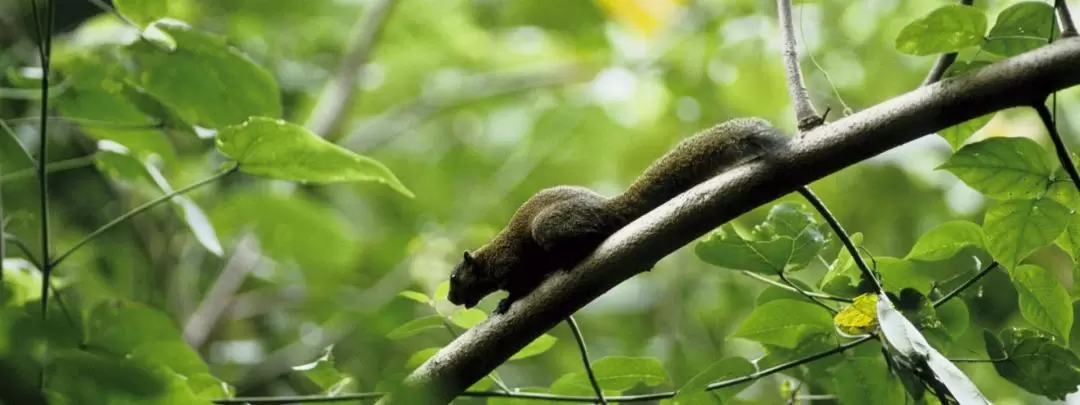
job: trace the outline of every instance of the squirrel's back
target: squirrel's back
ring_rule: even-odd
[[[786,143],[789,139],[767,121],[759,118],[737,118],[718,124],[681,141],[671,150],[651,165],[620,195],[612,198],[610,204],[627,218],[636,218],[691,188],[720,173],[761,155]]]

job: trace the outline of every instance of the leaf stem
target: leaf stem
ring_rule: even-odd
[[[933,302],[934,307],[939,307],[960,293],[968,288],[987,274],[999,265],[999,262],[993,261],[978,273],[939,299]]]
[[[55,267],[77,250],[102,234],[129,219],[175,197],[220,179],[238,170],[240,165],[234,164],[230,168],[192,184],[175,190],[142,205],[118,217],[95,230],[78,242],[72,247],[58,256],[50,262],[50,267]]]
[[[93,164],[97,153],[89,155],[48,163],[45,169],[46,173],[52,173],[85,167]],[[4,175],[0,175],[0,185],[12,181],[20,180],[35,176],[37,168],[29,168],[20,170]]]
[[[596,394],[596,398],[601,405],[607,405],[607,401],[593,371],[589,357],[586,344],[583,336],[572,314],[566,320],[567,324],[572,331],[579,348],[583,363],[585,369],[589,380]]]
[[[831,314],[836,315],[838,311],[829,306],[815,297],[810,295],[807,291],[805,291],[798,287],[788,279],[785,273],[782,271],[778,273],[779,278],[793,290],[799,294],[810,300],[814,303],[823,308]]]
[[[1031,108],[1035,109],[1047,130],[1054,145],[1056,154],[1063,168],[1069,176],[1075,188],[1080,192],[1080,176],[1056,127],[1056,123],[1053,118],[1049,109],[1043,103],[1034,103]]]
[[[862,272],[864,276],[873,281],[877,292],[882,292],[883,288],[880,282],[870,269],[862,257],[858,249],[852,241],[849,235],[835,217],[824,204],[812,191],[809,187],[804,185],[799,187],[797,190],[824,218],[843,243]]]
[[[754,279],[771,285],[783,289],[794,292],[801,292],[796,288],[794,286],[778,282],[762,275],[748,271],[743,270],[742,272],[749,277]],[[811,291],[802,291],[802,293],[813,297],[838,302],[851,303],[854,301],[850,298],[837,296]]]

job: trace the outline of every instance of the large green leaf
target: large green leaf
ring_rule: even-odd
[[[939,53],[955,52],[971,46],[978,45],[982,40],[987,27],[987,20],[982,11],[970,6],[953,4],[940,7],[923,18],[914,21],[902,29],[895,41],[896,48],[901,52],[916,55],[927,55]]]
[[[898,379],[894,378],[885,363],[879,358],[852,358],[845,361],[840,365],[832,369],[833,379],[835,383],[837,397],[840,403],[846,405],[873,404],[905,404],[905,397],[903,387]]]
[[[430,315],[414,319],[399,326],[388,333],[387,337],[394,340],[402,339],[413,336],[430,329],[441,328],[445,327],[444,321],[440,315]]]
[[[1034,198],[1042,194],[1050,184],[1052,172],[1046,152],[1036,141],[1023,137],[1007,138],[997,137],[964,146],[939,167],[950,171],[971,187],[990,197],[999,199]]]
[[[302,182],[323,183],[369,181],[382,183],[409,197],[414,196],[384,165],[370,158],[356,154],[327,141],[298,125],[265,117],[254,117],[242,124],[228,127],[218,134],[216,145],[220,152],[239,162],[241,171],[260,176]]]
[[[710,383],[753,374],[756,370],[755,366],[745,358],[739,357],[727,357],[714,363],[693,377],[676,391],[676,395],[669,403],[673,405],[683,405],[707,403],[712,394],[705,390]],[[724,398],[734,396],[751,384],[751,380],[746,382],[716,391]]]
[[[169,51],[164,45],[138,41],[129,48],[139,69],[139,84],[148,92],[178,113],[186,121],[206,128],[219,128],[240,123],[252,116],[280,117],[282,110],[277,83],[268,72],[239,51],[227,45],[223,38],[194,29],[181,22],[173,20],[157,20],[150,29],[159,30],[176,42],[176,50]]]
[[[199,355],[185,342],[173,340],[167,341],[154,341],[145,343],[135,348],[130,354],[130,358],[137,359],[149,364],[151,363],[164,365],[178,374],[185,376],[191,376],[210,372],[208,366]]]
[[[986,126],[996,113],[992,113],[975,118],[939,131],[937,134],[946,140],[954,151],[961,148],[967,139],[971,137],[976,132]],[[967,71],[965,68],[952,71],[954,75]],[[946,77],[950,76],[947,72]],[[954,68],[951,65],[950,69]]]
[[[989,250],[993,257],[1007,268],[1015,268],[1017,264],[1036,249],[1050,244],[1064,231],[1074,214],[1067,208],[1048,198],[1027,200],[1012,200],[1000,202],[990,206],[986,211],[983,226]]]
[[[669,381],[668,375],[659,359],[651,357],[608,356],[597,360],[592,363],[593,372],[602,388],[623,391],[630,389],[640,383],[649,387],[653,387]]]
[[[141,110],[129,96],[132,90],[127,82],[129,76],[118,63],[112,62],[99,55],[77,55],[61,59],[57,64],[57,68],[64,73],[70,82],[70,88],[57,96],[55,105],[59,113],[66,117],[93,122],[79,126],[83,132],[97,139],[113,141],[125,146],[138,155],[156,154],[167,160],[171,160],[175,154],[173,147],[162,132],[154,129],[158,121]]]
[[[1065,395],[1076,391],[1080,381],[1080,360],[1075,353],[1062,346],[1051,337],[1029,329],[1008,329],[1001,332],[999,336],[995,336],[989,331],[983,332],[987,353],[990,358],[999,360],[993,362],[994,367],[1001,376],[1031,393],[1045,396],[1053,400],[1063,400]]]
[[[820,335],[826,335],[833,332],[833,326],[830,314],[820,307],[814,304],[793,300],[782,299],[768,302],[756,308],[739,326],[733,336],[787,348],[795,348],[802,342]]]
[[[183,342],[179,329],[167,315],[155,309],[140,303],[118,300],[108,300],[97,305],[91,312],[88,319],[88,343],[107,350],[116,355],[126,355],[145,344],[155,342]]]
[[[1054,9],[1050,4],[1034,1],[1025,1],[1013,5],[1007,8],[1000,13],[995,24],[987,36],[986,42],[982,45],[982,49],[1002,56],[1009,57],[1043,46],[1047,44],[1054,26]]]
[[[799,205],[788,203],[774,205],[764,222],[755,226],[749,239],[742,237],[722,226],[697,243],[695,251],[699,258],[711,264],[727,268],[745,270],[768,275],[775,275],[781,272],[803,269],[818,253],[824,245],[826,240],[812,216],[800,210]]]
[[[142,25],[146,25],[167,15],[169,8],[167,0],[113,0],[113,4],[116,9],[116,11],[135,22]]]
[[[1038,328],[1054,334],[1067,342],[1074,319],[1073,309],[1070,297],[1064,286],[1049,272],[1041,267],[1034,265],[1022,265],[1008,271],[1019,296],[1019,306],[1022,316]]]
[[[1074,215],[1067,225],[1065,230],[1055,241],[1056,244],[1072,258],[1074,262],[1080,262],[1080,216]]]
[[[558,339],[548,334],[544,334],[531,342],[512,356],[509,360],[518,360],[538,355],[543,353],[552,348]]]
[[[971,222],[963,220],[955,220],[940,225],[928,231],[922,235],[904,259],[924,260],[931,261],[948,259],[967,246],[984,248],[984,237],[982,228]]]

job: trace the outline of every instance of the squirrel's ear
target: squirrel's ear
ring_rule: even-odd
[[[472,265],[476,262],[472,256],[468,251],[464,251],[463,258],[464,263],[471,265]]]

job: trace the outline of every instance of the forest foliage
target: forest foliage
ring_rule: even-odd
[[[774,1],[502,0],[395,1],[363,66],[342,63],[362,39],[364,16],[382,1],[289,1],[117,0],[88,18],[56,27],[46,70],[37,58],[46,0],[0,1],[0,83],[0,219],[4,237],[0,324],[0,385],[43,391],[48,404],[221,404],[236,396],[337,395],[386,391],[458,335],[485,320],[500,296],[467,310],[446,302],[448,273],[463,250],[478,247],[497,232],[522,201],[544,186],[579,183],[613,195],[682,137],[735,116],[761,116],[791,134],[796,129],[783,70]],[[593,360],[588,366],[606,396],[667,393],[664,404],[766,403],[823,398],[843,404],[937,402],[916,365],[898,365],[892,326],[907,325],[943,359],[957,371],[945,384],[970,382],[992,403],[1030,403],[1038,398],[1063,399],[1080,385],[1077,270],[1080,257],[1080,194],[1047,135],[1058,131],[1071,147],[1080,132],[1080,91],[1068,88],[1051,99],[1057,131],[1048,131],[1033,109],[1012,109],[974,119],[849,168],[810,185],[849,232],[861,255],[854,257],[819,212],[794,193],[728,223],[609,292],[576,314]],[[813,0],[795,4],[803,69],[814,101],[835,119],[916,88],[939,53],[959,54],[945,77],[962,76],[1057,40],[1052,1],[977,1],[974,7],[931,0],[873,1]],[[595,392],[571,331],[560,325],[537,339],[469,390],[594,396]],[[355,97],[325,134],[310,130],[333,83],[347,76]],[[836,353],[753,381],[730,380],[832,350]],[[868,261],[897,308],[884,308],[859,263]],[[545,402],[521,397],[461,398],[462,403],[516,404]],[[44,159],[49,181],[44,205],[36,164]],[[57,22],[76,11],[57,6]],[[879,329],[882,339],[856,338]],[[43,314],[43,279],[50,281]]]

